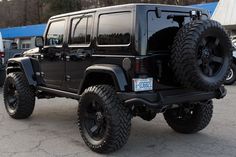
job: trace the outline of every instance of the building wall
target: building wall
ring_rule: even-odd
[[[236,30],[236,8],[236,1],[234,0],[221,0],[218,4],[214,13],[212,17],[212,19],[213,19],[219,22],[223,25],[228,29],[232,30]]]
[[[27,38],[16,38],[6,39],[4,40],[9,40],[17,44],[17,49],[30,49],[35,47],[35,37],[31,37]]]

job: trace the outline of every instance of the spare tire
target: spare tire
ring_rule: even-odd
[[[217,22],[212,20],[195,20],[183,26],[177,33],[172,46],[171,55],[171,64],[176,78],[179,83],[188,88],[193,88],[199,90],[207,91],[211,91],[216,89],[220,87],[224,82],[228,74],[230,68],[232,57],[232,45],[230,39],[227,34],[223,27]]]

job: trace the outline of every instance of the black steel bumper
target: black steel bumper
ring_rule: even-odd
[[[172,89],[159,91],[158,93],[151,92],[127,93],[122,92],[118,94],[121,100],[123,100],[127,106],[144,106],[159,110],[161,110],[169,105],[176,104],[186,103],[190,102],[194,102],[203,101],[216,98],[216,99],[220,99],[226,96],[227,91],[226,90],[223,85],[222,87],[221,87],[215,91],[207,92],[202,91],[198,91],[183,89]]]

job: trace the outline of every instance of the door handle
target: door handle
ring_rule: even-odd
[[[78,55],[78,56],[83,59],[84,59],[91,56],[91,54],[87,52],[83,52]]]

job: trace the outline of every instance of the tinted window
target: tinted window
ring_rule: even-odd
[[[98,38],[98,44],[101,45],[122,45],[129,44],[131,39],[130,37],[132,21],[131,14],[130,12],[125,12],[123,13],[119,13],[107,14],[101,15],[99,19]]]
[[[169,12],[165,12],[163,11],[161,15],[161,19],[156,17],[156,13],[153,11],[149,11],[148,14],[148,50],[151,51],[168,50],[171,48],[173,41],[174,37],[175,37],[177,32],[181,26],[189,22],[190,20],[191,19],[187,16],[190,14],[186,13],[180,13],[174,12],[176,13]],[[177,18],[173,18],[172,14],[177,16]]]
[[[63,41],[64,33],[65,25],[65,21],[58,21],[56,22],[52,22],[49,27],[49,29],[46,36],[46,45],[62,45]]]
[[[85,17],[87,18],[83,18],[73,19],[72,24],[71,31],[70,44],[89,44],[91,39],[89,38],[91,38],[92,22],[92,17]]]

